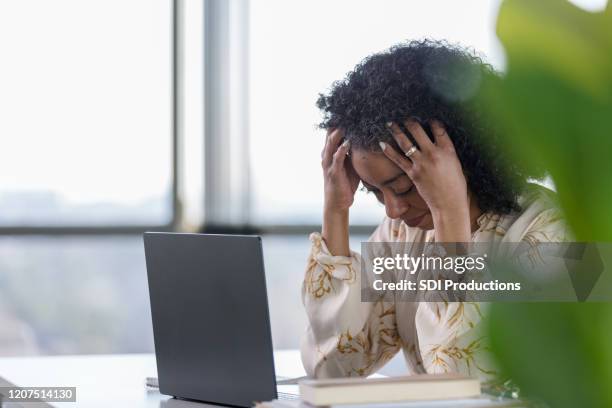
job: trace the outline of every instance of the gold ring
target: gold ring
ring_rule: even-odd
[[[413,145],[412,147],[405,152],[405,156],[409,158],[418,150],[416,146]]]

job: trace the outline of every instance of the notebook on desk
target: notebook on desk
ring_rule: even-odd
[[[302,400],[316,406],[328,406],[342,404],[387,403],[444,399],[473,398],[481,395],[479,379],[457,374],[447,373],[449,374],[422,374],[407,376],[379,378],[361,378],[357,377],[326,379],[306,379],[299,382]]]

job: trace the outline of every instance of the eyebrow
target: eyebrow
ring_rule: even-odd
[[[389,179],[382,183],[382,185],[388,186],[387,185],[391,184],[396,181],[403,176],[408,176],[403,172]],[[370,190],[372,190],[376,188],[363,181],[362,179],[362,184],[364,184],[364,186]]]

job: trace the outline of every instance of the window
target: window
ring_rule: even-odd
[[[169,0],[8,0],[0,2],[0,111],[2,115],[0,122],[0,229],[17,232],[38,229],[45,235],[1,236],[0,248],[0,355],[133,352],[152,351],[153,346],[142,239],[140,234],[103,235],[99,232],[134,232],[155,226],[167,226],[174,218],[174,201],[173,68],[173,2]],[[56,235],[57,230],[87,228],[89,235]]]
[[[168,0],[53,0],[16,0],[0,2],[0,87],[1,135],[4,142],[0,154],[0,226],[162,225],[170,223],[172,212],[172,3]]]
[[[308,1],[252,0],[250,4],[250,137],[253,191],[252,219],[254,224],[316,224],[320,222],[323,190],[320,153],[326,133],[314,127],[321,117],[315,105],[318,93],[323,92],[336,80],[340,79],[362,59],[371,53],[383,50],[401,41],[426,37],[442,39],[472,47],[485,55],[490,62],[499,67],[503,65],[503,56],[495,35],[494,25],[499,0],[475,0],[463,1],[441,0],[430,1],[392,0],[376,1],[354,0],[314,0]],[[380,220],[385,211],[372,199],[359,192],[351,214],[353,224],[373,224]]]
[[[493,28],[499,0],[434,1],[388,0],[334,0],[330,1],[238,0],[8,0],[0,3],[0,100],[2,147],[0,151],[0,229],[41,228],[46,235],[1,237],[0,246],[0,326],[11,329],[0,331],[0,355],[31,354],[141,352],[153,349],[142,239],[139,234],[99,235],[126,226],[133,233],[151,226],[167,225],[176,218],[173,202],[180,191],[185,226],[197,227],[203,219],[212,225],[253,224],[274,233],[274,227],[293,223],[300,235],[265,235],[264,248],[274,343],[277,348],[297,348],[306,321],[298,294],[309,245],[304,227],[320,223],[323,187],[319,159],[325,133],[314,126],[321,119],[315,105],[316,97],[367,55],[407,39],[429,36],[469,45],[484,53],[495,66],[504,66]],[[364,234],[385,212],[374,198],[358,193],[350,224],[362,224]],[[90,235],[55,235],[52,227],[89,227]],[[352,248],[357,250],[365,235],[352,235]],[[173,50],[173,28],[178,36],[179,50]]]

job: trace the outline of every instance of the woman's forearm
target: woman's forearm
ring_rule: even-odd
[[[350,256],[349,239],[349,210],[333,210],[326,207],[324,210],[322,229],[322,236],[331,254],[335,256]]]

